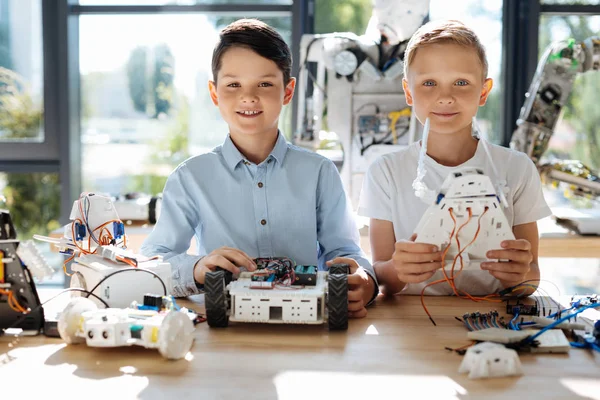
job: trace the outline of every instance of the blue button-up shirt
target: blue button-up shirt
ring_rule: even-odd
[[[209,153],[193,157],[179,165],[168,179],[164,190],[160,216],[152,232],[143,244],[141,251],[146,256],[161,255],[172,265],[173,296],[185,296],[199,293],[193,274],[194,265],[203,256],[222,246],[238,248],[252,257],[289,257],[299,265],[317,265],[323,271],[326,261],[339,257],[354,258],[376,282],[372,266],[360,248],[358,231],[336,167],[329,159],[287,143],[280,132],[270,155],[258,165],[247,161],[228,136],[224,143]],[[192,237],[195,237],[199,255],[186,254]]]

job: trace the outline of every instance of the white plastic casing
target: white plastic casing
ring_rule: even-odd
[[[128,307],[134,300],[143,305],[143,298],[145,294],[150,293],[163,294],[163,288],[159,280],[152,275],[142,271],[132,271],[119,273],[109,278],[93,292],[104,300],[112,307]],[[78,287],[90,291],[104,277],[112,273],[125,268],[131,268],[129,265],[112,261],[95,254],[76,257],[70,268],[75,273],[71,279],[71,287]],[[138,264],[140,268],[147,269],[157,274],[164,282],[169,293],[171,289],[171,264],[158,260],[153,260]],[[101,307],[104,307],[97,299],[89,297]],[[83,294],[74,291],[74,296],[82,296]]]
[[[250,289],[252,273],[242,272],[237,280],[231,282],[227,288],[231,297],[231,311],[230,320],[240,322],[260,322],[294,324],[322,324],[325,320],[326,311],[325,302],[325,295],[327,288],[327,271],[317,271],[317,282],[315,286],[306,286],[301,290],[295,290],[293,286],[288,289],[279,288],[269,289]]]
[[[458,238],[462,249],[468,246],[462,253],[465,268],[478,268],[481,262],[488,260],[486,254],[488,250],[501,249],[501,241],[514,239],[512,228],[508,222],[496,195],[490,179],[479,170],[472,168],[464,168],[451,175],[445,180],[440,193],[443,197],[438,203],[430,206],[421,219],[415,231],[417,235],[416,242],[436,245],[443,251],[449,244],[452,231],[456,230],[446,256],[446,268],[450,268],[455,257],[459,252],[456,231],[469,220],[468,210],[470,207],[472,215],[469,223],[458,232]],[[452,219],[449,208],[452,208],[456,223]],[[479,219],[486,207],[488,211]],[[455,268],[460,268],[459,262]],[[476,236],[475,242],[470,244]],[[479,225],[479,231],[476,235]]]
[[[483,342],[470,347],[467,351],[459,368],[459,373],[469,373],[468,378],[473,379],[513,376],[523,374],[521,363],[516,350],[506,348],[502,345],[489,342]]]
[[[136,345],[159,350],[162,356],[169,359],[179,359],[184,357],[191,348],[194,340],[194,333],[195,329],[192,321],[197,315],[186,310],[163,312],[111,308],[105,309],[95,309],[94,303],[84,298],[77,298],[71,300],[59,318],[58,329],[63,340],[70,344],[85,342],[89,347],[116,347]],[[133,337],[132,328],[139,332],[139,337]]]

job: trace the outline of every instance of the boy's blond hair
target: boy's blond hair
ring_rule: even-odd
[[[483,72],[483,79],[487,78],[488,70],[488,66],[485,49],[475,33],[461,22],[456,20],[443,20],[439,21],[432,21],[420,27],[411,38],[405,51],[404,62],[404,77],[407,77],[408,70],[416,55],[418,49],[432,44],[449,43],[460,45],[473,49],[477,54],[482,66]]]

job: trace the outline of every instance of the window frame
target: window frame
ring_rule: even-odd
[[[556,4],[544,4],[539,0],[503,0],[503,61],[502,72],[504,76],[504,87],[512,90],[505,90],[503,96],[502,126],[503,139],[502,144],[508,147],[513,133],[516,128],[516,123],[525,100],[525,96],[533,78],[538,63],[539,27],[541,16],[573,15],[582,16],[591,16],[600,15],[600,5]]]
[[[164,14],[183,13],[226,14],[242,14],[248,16],[287,16],[292,18],[292,53],[295,60],[299,58],[299,45],[302,34],[311,32],[314,19],[314,0],[301,1],[296,0],[291,4],[240,4],[165,5],[161,6],[151,5],[79,5],[77,0],[57,0],[53,1],[42,1],[42,31],[44,78],[44,141],[39,143],[3,143],[0,147],[0,172],[49,172],[58,173],[61,186],[61,201],[60,224],[67,224],[73,201],[77,199],[82,190],[81,163],[81,142],[79,52],[79,16],[90,14]],[[298,64],[294,63],[292,72],[295,77],[298,72]],[[295,127],[296,109],[294,102],[292,120]]]

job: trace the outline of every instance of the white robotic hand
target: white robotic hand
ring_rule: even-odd
[[[459,368],[459,373],[469,373],[468,378],[473,379],[522,375],[523,373],[519,357],[515,350],[506,348],[502,345],[489,342],[483,342],[470,347],[467,351]]]

